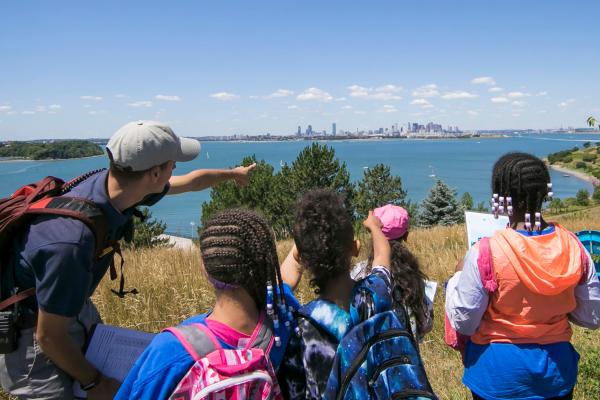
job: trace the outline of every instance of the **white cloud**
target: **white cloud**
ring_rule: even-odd
[[[84,104],[83,107],[86,108],[90,108],[93,107],[89,104]]]
[[[33,111],[27,110],[25,111],[24,111],[20,114],[27,115],[31,115],[36,113]]]
[[[493,97],[489,100],[494,103],[507,103],[511,101],[508,98],[504,97]]]
[[[476,116],[480,114],[476,111],[472,110],[469,110],[468,109],[467,114],[471,116]]]
[[[91,115],[96,115],[97,113],[97,111],[93,110],[91,111],[89,111],[88,114]]]
[[[347,98],[345,97],[338,97],[340,98],[335,98],[335,101],[338,102],[342,102],[347,100]]]
[[[488,89],[488,92],[493,93],[501,92],[505,90],[504,89],[500,87],[492,87]]]
[[[537,93],[534,95],[538,97],[542,96],[546,96],[548,93],[546,91],[542,91]]]
[[[57,104],[53,104],[47,107],[51,110],[56,110],[54,111],[62,109],[62,106]]]
[[[350,90],[350,96],[352,97],[373,100],[380,100],[384,101],[395,100],[400,100],[403,98],[396,93],[401,92],[402,87],[390,84],[387,84],[374,89],[356,85],[349,86],[347,89]]]
[[[344,106],[341,108],[344,110],[349,110],[353,108],[352,106],[348,105]]]
[[[510,92],[506,95],[510,98],[514,98],[514,99],[518,98],[522,98],[531,96],[531,94],[529,93],[525,93],[517,91],[513,92]]]
[[[296,105],[291,105],[287,107],[287,108],[291,110],[295,109],[299,109],[300,108]]]
[[[177,102],[181,100],[181,99],[179,96],[175,95],[165,95],[159,94],[155,96],[155,99],[158,100],[172,102]]]
[[[294,94],[294,92],[289,90],[283,89],[278,89],[278,90],[274,92],[269,95],[265,96],[265,99],[281,98],[290,96]]]
[[[210,97],[220,101],[230,101],[239,99],[240,97],[239,95],[226,92],[218,92],[210,95]]]
[[[9,112],[12,108],[11,106],[7,105],[0,105],[0,112]]]
[[[511,104],[514,106],[521,107],[525,106],[527,104],[526,102],[517,100],[518,101],[513,101]]]
[[[17,113],[14,111],[10,111],[6,113],[8,114],[6,115],[13,115]]]
[[[428,100],[424,99],[420,98],[422,99],[416,99],[410,102],[412,103],[409,104],[414,105],[419,105],[423,106],[430,105],[430,103]]]
[[[114,96],[116,97],[114,98],[124,99],[122,98],[126,98],[129,97],[124,94],[118,94]]]
[[[382,110],[381,110],[382,112],[391,113],[396,112],[398,111],[394,105],[384,105]]]
[[[360,115],[365,115],[366,113],[365,111],[357,110],[353,112],[355,113],[353,114]]]
[[[471,93],[464,91],[454,91],[450,92],[446,92],[443,96],[442,94],[442,98],[447,100],[464,99],[470,99],[479,97],[479,95]]]
[[[153,104],[152,101],[134,101],[136,102],[128,103],[128,106],[133,107],[145,107],[147,108],[152,107]]]
[[[543,114],[547,113],[547,110],[539,110],[538,113]]]
[[[565,108],[569,106],[571,104],[575,102],[575,99],[571,98],[569,99],[567,99],[567,100],[560,103],[557,105],[561,108]]]
[[[511,116],[515,117],[519,117],[522,115],[519,113],[515,113],[517,112],[511,114],[513,115]]]
[[[483,77],[478,77],[473,79],[471,82],[473,84],[477,84],[492,85],[492,86],[496,84],[496,83],[493,77],[485,76],[481,76]]]
[[[40,105],[41,106],[36,106],[35,111],[38,112],[46,112],[46,106]]]
[[[312,87],[307,89],[296,97],[299,101],[315,101],[328,102],[334,99],[329,93],[322,90],[318,88]]]
[[[80,97],[81,100],[96,101],[100,101],[104,98],[97,96],[93,96],[85,95]]]
[[[429,84],[420,87],[412,91],[412,96],[414,97],[425,98],[436,97],[440,95],[439,89],[437,85],[435,84]]]

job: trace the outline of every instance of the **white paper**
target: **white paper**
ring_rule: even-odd
[[[496,220],[492,214],[480,213],[467,211],[465,214],[465,219],[466,223],[468,244],[469,248],[483,237],[491,237],[495,231],[505,229],[509,222],[508,216],[500,216]]]
[[[144,332],[101,324],[97,324],[94,330],[85,354],[86,359],[105,376],[110,377],[122,382],[137,359],[148,345],[155,335],[151,333]],[[86,393],[80,389],[79,383],[75,382],[73,387],[75,397],[80,398],[86,398]]]

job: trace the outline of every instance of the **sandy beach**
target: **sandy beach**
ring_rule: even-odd
[[[580,171],[574,170],[560,166],[553,165],[549,165],[550,168],[556,171],[573,176],[574,177],[591,183],[595,186],[600,186],[600,180],[593,176],[587,174]]]

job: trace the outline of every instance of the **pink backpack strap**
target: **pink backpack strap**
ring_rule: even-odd
[[[208,354],[222,347],[216,337],[207,327],[202,324],[192,324],[188,325],[181,325],[177,327],[172,327],[164,329],[163,332],[167,331],[173,334],[179,341],[184,348],[190,355],[195,362],[199,360]]]
[[[481,280],[484,287],[489,293],[493,293],[498,289],[498,284],[494,276],[492,265],[492,257],[491,253],[490,240],[488,237],[483,237],[479,242],[479,252],[477,262]]]

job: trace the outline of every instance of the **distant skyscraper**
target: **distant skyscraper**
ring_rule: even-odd
[[[297,136],[301,136],[302,132],[301,131],[301,126],[298,126],[297,132]]]
[[[332,135],[335,136],[336,134],[336,123],[334,123],[336,122],[332,123]]]
[[[312,125],[308,125],[307,129],[306,130],[306,135],[308,136],[312,136]]]

